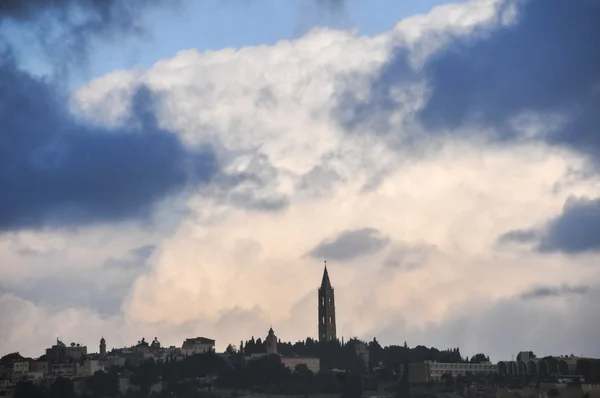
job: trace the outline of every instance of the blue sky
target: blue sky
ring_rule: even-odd
[[[72,76],[71,86],[75,88],[86,81],[118,69],[127,69],[137,66],[149,67],[159,60],[174,56],[178,51],[195,48],[201,51],[234,47],[238,48],[255,45],[269,45],[281,40],[297,38],[316,27],[328,27],[342,29],[357,29],[361,35],[375,35],[390,29],[399,21],[411,15],[426,13],[434,6],[451,2],[446,0],[347,0],[344,8],[336,11],[327,7],[320,7],[317,0],[205,0],[201,1],[182,1],[179,8],[158,7],[145,13],[143,25],[152,37],[129,37],[117,42],[97,44],[90,54],[90,61],[85,69]],[[11,28],[10,35],[19,44],[22,66],[37,73],[44,73],[48,69],[31,42],[24,41],[23,31]]]

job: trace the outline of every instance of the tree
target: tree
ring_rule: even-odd
[[[478,353],[471,357],[469,362],[473,363],[477,363],[490,362],[489,357],[482,353]]]
[[[274,355],[269,355],[248,362],[247,367],[247,372],[248,380],[256,384],[262,385],[275,384],[284,380],[290,373],[288,369],[283,364],[278,356]]]
[[[305,376],[312,376],[312,371],[308,368],[306,364],[297,364],[295,368],[295,373]]]
[[[237,350],[235,346],[231,344],[229,344],[226,349],[225,352],[227,354],[231,355],[235,355],[237,352]]]
[[[111,371],[107,373],[103,371],[97,371],[85,381],[88,388],[94,397],[102,398],[107,397],[113,397],[119,394],[119,379],[118,375],[115,371]]]
[[[548,391],[547,393],[548,397],[554,397],[559,395],[560,394],[557,388],[555,387],[551,387]]]
[[[447,387],[452,387],[454,384],[454,377],[449,373],[445,373],[441,376],[441,380],[443,384]]]
[[[50,387],[50,397],[55,398],[76,398],[76,394],[74,388],[73,381],[69,379],[62,377],[58,377]]]
[[[343,383],[341,387],[342,388],[340,398],[358,398],[362,397],[363,388],[362,383],[362,377],[358,375],[354,374],[346,374],[343,379]]]
[[[464,391],[465,386],[466,382],[466,377],[460,374],[456,377],[455,381],[455,385],[458,391],[462,394]]]
[[[536,358],[536,355],[531,351],[528,352],[529,355],[528,355],[530,359]],[[521,358],[521,352],[518,353],[520,354],[517,354],[516,360],[519,361],[523,360]]]
[[[134,369],[134,372],[131,378],[131,383],[136,385],[140,387],[141,394],[145,396],[149,393],[151,386],[159,381],[163,372],[161,366],[152,359],[141,363],[138,367]]]
[[[34,384],[30,381],[21,381],[16,384],[14,392],[14,398],[46,398],[47,394],[38,386]]]
[[[397,398],[410,398],[410,383],[409,379],[410,375],[410,364],[408,360],[406,360],[403,365],[403,369],[401,377],[398,385]]]
[[[368,344],[369,357],[370,367],[372,369],[379,366],[383,359],[384,350],[376,339],[377,338],[373,338],[373,341]]]
[[[0,363],[11,363],[17,361],[23,360],[26,359],[22,356],[21,356],[19,352],[14,352],[3,356],[4,357],[0,358]]]

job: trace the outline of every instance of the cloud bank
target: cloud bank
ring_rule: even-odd
[[[6,260],[0,271],[0,303],[12,316],[9,326],[0,328],[0,351],[42,349],[47,333],[78,336],[93,347],[99,337],[90,327],[101,327],[110,345],[132,344],[143,336],[158,336],[164,344],[179,344],[186,336],[205,335],[216,338],[219,349],[252,335],[261,337],[271,324],[284,341],[316,335],[316,294],[325,255],[336,294],[339,334],[389,342],[434,345],[440,348],[460,346],[464,353],[486,352],[495,360],[508,359],[513,352],[600,354],[593,332],[600,322],[600,312],[593,306],[599,291],[596,250],[567,250],[596,245],[583,230],[600,194],[594,138],[598,125],[592,109],[598,95],[598,51],[591,41],[598,8],[583,0],[562,8],[561,2],[475,0],[437,7],[428,14],[409,18],[381,36],[366,37],[345,31],[317,29],[296,40],[265,46],[205,52],[186,50],[145,70],[119,71],[90,82],[73,95],[76,112],[103,137],[120,147],[135,116],[141,87],[152,95],[157,135],[178,149],[177,156],[164,156],[177,164],[209,149],[199,180],[184,178],[185,184],[158,184],[161,202],[142,200],[148,195],[133,196],[132,203],[155,203],[145,208],[155,222],[148,226],[135,219],[110,218],[109,223],[80,223],[76,231],[45,221],[43,231],[16,220],[8,224],[0,242],[0,256]],[[121,306],[76,305],[75,281],[63,280],[66,300],[58,304],[13,286],[41,286],[59,272],[64,276],[92,272],[105,290],[113,292]],[[150,245],[155,249],[135,267],[105,266],[129,258],[133,249]],[[23,319],[37,319],[48,324],[43,336],[18,320],[14,308]],[[152,166],[169,175],[169,166]]]

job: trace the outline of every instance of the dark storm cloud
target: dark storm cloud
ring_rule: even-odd
[[[545,222],[543,227],[510,231],[497,238],[499,244],[510,243],[534,244],[535,251],[544,252],[560,252],[571,254],[600,251],[600,199],[592,199],[571,197],[566,201],[561,214]]]
[[[354,92],[350,91],[344,91],[339,94],[338,102],[334,109],[334,116],[346,130],[360,132],[365,129],[382,134],[390,132],[390,115],[404,105],[395,100],[392,92],[394,87],[401,86],[419,79],[417,72],[410,66],[408,50],[399,47],[395,52],[389,63],[385,64],[371,83],[369,100],[358,100]]]
[[[0,4],[0,16],[5,17],[9,17],[21,20],[34,18],[46,12],[64,12],[70,7],[79,7],[92,10],[98,14],[98,18],[107,20],[111,17],[117,17],[111,9],[120,6],[118,0],[3,0]],[[132,1],[139,5],[140,1]]]
[[[132,128],[115,131],[87,125],[74,120],[63,105],[66,101],[52,84],[18,69],[10,55],[5,55],[0,61],[0,186],[2,190],[0,197],[0,231],[13,229],[77,225],[100,221],[114,221],[147,215],[155,202],[191,183],[207,182],[218,170],[214,155],[210,149],[191,151],[185,148],[175,135],[159,128],[153,115],[153,98],[149,90],[141,89],[134,98],[134,113],[140,128]]]
[[[534,242],[539,239],[539,233],[534,229],[521,229],[509,231],[501,235],[498,239],[498,243],[502,244],[509,243],[520,243],[524,244]]]
[[[55,79],[36,77],[20,69],[9,44],[5,42],[0,58],[0,225],[0,231],[49,226],[70,226],[147,216],[154,203],[190,184],[206,182],[218,171],[213,151],[206,148],[196,151],[187,150],[173,133],[159,129],[154,117],[153,96],[147,89],[141,89],[135,94],[133,116],[138,128],[126,127],[116,131],[89,125],[74,118],[67,109],[68,95],[63,88],[63,83]],[[144,8],[162,1],[72,0],[34,0],[24,1],[9,0],[0,2],[0,26],[7,21],[17,25],[21,29],[37,33],[41,44],[49,50],[51,66],[61,66],[85,58],[90,39],[105,39],[138,30],[140,13]],[[77,56],[64,60],[63,48],[76,52]]]
[[[389,244],[389,239],[381,234],[377,229],[371,228],[364,228],[362,229],[345,231],[339,234],[336,238],[325,240],[315,247],[309,254],[313,258],[342,261],[348,261],[363,256],[376,253]]]
[[[552,297],[558,297],[572,295],[583,295],[589,292],[591,287],[583,285],[572,286],[564,284],[566,285],[554,286],[539,286],[526,291],[521,294],[520,298],[525,300],[540,299]]]
[[[591,200],[586,198],[569,198],[563,208],[563,212],[557,217],[549,221],[543,230],[543,234],[539,244],[539,250],[545,252],[559,251],[567,253],[579,253],[589,251],[596,251],[600,250],[600,199]]]
[[[122,40],[125,34],[138,34],[146,32],[140,22],[142,13],[148,8],[161,4],[167,4],[166,0],[131,0],[127,1],[113,0],[1,0],[0,5],[0,26],[5,21],[16,23],[22,28],[26,29],[28,33],[34,33],[50,57],[51,63],[80,62],[85,59],[90,40],[98,38],[104,40],[118,38]],[[167,2],[172,8],[179,0]],[[62,56],[70,59],[58,59]]]
[[[474,42],[470,39],[458,40],[444,51],[434,57],[425,67],[425,73],[431,85],[432,96],[419,117],[427,126],[455,128],[470,120],[479,121],[501,129],[509,138],[513,133],[509,125],[511,118],[528,111],[546,114],[562,114],[570,118],[566,125],[547,137],[550,142],[574,147],[597,155],[600,148],[599,129],[600,117],[597,111],[600,101],[600,50],[596,38],[600,36],[600,3],[587,0],[562,1],[556,0],[544,1],[533,0],[520,2],[518,21],[516,25],[496,31],[488,37]]]
[[[514,138],[518,133],[510,122],[525,112],[563,116],[566,121],[544,137],[550,143],[577,149],[596,158],[600,155],[600,68],[600,49],[596,38],[600,36],[600,3],[588,0],[558,1],[531,0],[515,2],[518,6],[518,19],[515,24],[492,31],[486,26],[463,38],[454,38],[450,43],[427,60],[421,71],[416,71],[410,66],[406,49],[399,48],[373,81],[370,101],[358,101],[350,94],[342,94],[336,115],[347,129],[358,129],[367,124],[379,131],[386,132],[388,117],[401,106],[393,98],[393,91],[408,82],[427,81],[431,94],[417,117],[429,132],[452,130],[471,123],[493,127],[501,140]]]

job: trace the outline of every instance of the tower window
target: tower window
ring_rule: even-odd
[[[322,323],[324,326],[325,322],[325,318],[323,315],[322,319]]]
[[[329,336],[329,340],[333,340],[333,337],[331,333]]]
[[[332,317],[331,314],[328,318],[329,324],[332,324]]]
[[[333,301],[331,297],[328,298],[328,303],[330,306],[333,305]]]
[[[321,297],[321,305],[324,306],[325,304],[325,298],[323,297]]]

